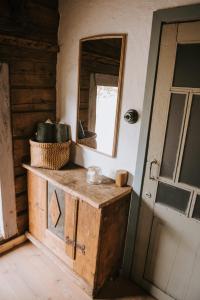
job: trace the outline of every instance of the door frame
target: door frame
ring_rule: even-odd
[[[149,140],[151,122],[155,87],[158,61],[161,35],[163,24],[181,22],[195,21],[200,20],[200,4],[196,4],[190,5],[166,9],[162,9],[154,12],[153,15],[151,35],[146,79],[144,99],[139,142],[135,173],[133,187],[132,199],[131,199],[127,231],[122,269],[122,274],[126,277],[132,277],[132,268],[134,256],[135,243],[137,231],[137,226],[139,217],[140,209],[141,197],[143,186],[146,159],[147,155]]]

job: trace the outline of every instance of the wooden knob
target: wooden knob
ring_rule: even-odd
[[[128,177],[128,171],[124,170],[118,170],[116,173],[116,177],[115,182],[116,186],[121,187],[122,187],[127,185]]]

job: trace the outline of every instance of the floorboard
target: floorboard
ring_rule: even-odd
[[[44,254],[30,242],[26,242],[25,244],[5,254],[0,257],[0,300],[81,300],[90,300],[91,298],[70,280],[62,270]],[[101,292],[97,299],[102,299],[140,300],[153,300],[153,298],[147,295],[140,289],[131,282],[129,282],[121,278],[109,282]]]

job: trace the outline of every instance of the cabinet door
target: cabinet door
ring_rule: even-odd
[[[78,247],[76,247],[76,255],[74,263],[74,270],[92,286],[94,286],[94,282],[96,274],[96,265],[98,249],[99,235],[101,215],[101,211],[93,207],[87,203],[83,201],[79,200],[78,210],[77,227],[76,240]],[[85,252],[81,251],[81,247],[84,247],[84,251]]]
[[[57,256],[67,264],[71,267],[73,263],[70,256],[66,254],[66,236],[65,231],[66,209],[66,202],[65,202],[67,195],[63,190],[48,182],[47,203],[47,213],[45,217],[46,219],[47,227],[46,225],[45,237],[43,241],[46,246]]]
[[[29,171],[28,172],[28,193],[29,215],[29,232],[36,238],[41,241],[43,241],[46,227],[47,226],[46,221],[46,210],[47,188],[47,181],[41,178]]]
[[[65,228],[66,248],[66,252],[68,256],[75,260],[76,256],[76,251],[78,245],[79,247],[77,240],[77,222],[78,214],[79,200],[78,198],[66,193],[65,196]],[[82,252],[86,251],[85,250],[83,245],[82,248]]]
[[[95,208],[83,201],[77,198],[70,195],[66,195],[66,214],[65,225],[66,247],[66,252],[73,260],[73,267],[74,271],[87,281],[93,287],[96,271],[96,265],[98,248],[99,234],[101,214],[100,210]]]

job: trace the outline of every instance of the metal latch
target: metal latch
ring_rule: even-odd
[[[155,159],[150,162],[149,175],[149,179],[152,180],[158,180],[158,172],[159,162]],[[152,172],[153,166],[156,166],[156,173],[157,173],[156,175],[152,175]],[[154,171],[155,173],[155,170]]]
[[[80,244],[74,240],[70,239],[68,235],[66,238],[66,243],[69,245],[71,245],[75,248],[81,250],[82,254],[85,255],[85,245]]]

